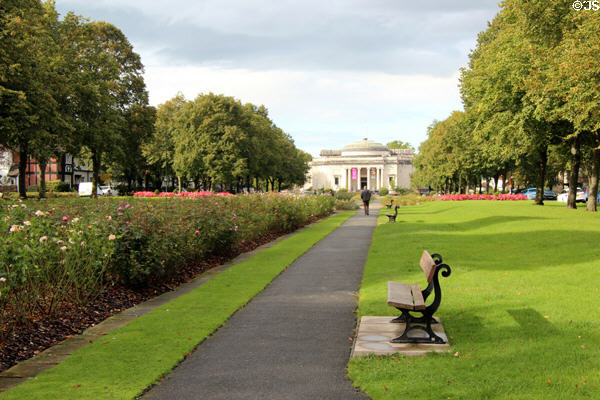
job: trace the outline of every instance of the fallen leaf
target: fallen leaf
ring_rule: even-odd
[[[459,357],[460,356],[459,352],[456,352],[454,355],[454,357]]]
[[[82,385],[76,384],[74,385],[73,386],[73,387],[78,388]]]
[[[450,383],[450,382],[448,379],[446,383],[448,386]]]
[[[550,385],[551,383],[551,381],[548,377],[547,382],[547,384]]]

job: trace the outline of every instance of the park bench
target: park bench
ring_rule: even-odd
[[[389,219],[388,223],[395,222],[398,214],[398,210],[399,206],[397,204],[394,208],[395,211],[394,214],[386,214],[386,215]]]
[[[395,200],[391,199],[389,204],[385,204],[385,206],[389,209],[391,209],[392,205],[393,205],[394,201]]]
[[[447,277],[451,274],[451,269],[448,265],[443,263],[441,255],[437,254],[430,255],[427,251],[424,251],[420,260],[420,264],[429,285],[422,291],[419,284],[410,284],[388,281],[388,293],[387,304],[400,310],[402,314],[390,322],[397,323],[406,323],[406,327],[401,336],[391,340],[394,343],[446,343],[443,339],[434,333],[431,328],[432,324],[439,323],[433,317],[441,302],[441,291],[438,275],[441,269],[442,276]],[[430,337],[410,337],[408,333],[414,330],[420,330],[425,332]],[[430,305],[426,305],[425,301],[434,292],[434,298]],[[419,313],[423,316],[417,317],[411,315],[411,313]]]

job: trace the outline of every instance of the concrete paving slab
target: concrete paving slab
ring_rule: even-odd
[[[293,263],[262,292],[252,299],[247,306],[235,313],[224,326],[204,342],[158,385],[152,388],[143,398],[147,400],[162,399],[361,399],[368,398],[354,388],[345,375],[345,369],[350,353],[353,334],[356,323],[354,312],[363,269],[377,219],[377,208],[372,206],[371,216],[363,216],[361,210]]]
[[[450,352],[450,345],[441,321],[437,324],[432,325],[432,330],[447,343],[441,344],[422,344],[400,343],[391,343],[391,339],[401,336],[405,328],[405,323],[395,323],[389,322],[397,316],[363,316],[358,324],[356,337],[353,344],[352,357],[359,357],[372,354],[377,355],[385,355],[400,354],[408,356],[421,356],[425,355],[429,352]],[[409,334],[415,337],[427,337],[426,333],[419,331],[414,331]]]

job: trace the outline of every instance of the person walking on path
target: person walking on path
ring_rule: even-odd
[[[371,197],[371,192],[367,189],[366,185],[364,188],[363,186],[363,190],[361,193],[361,198],[363,202],[365,215],[369,215],[369,204]]]

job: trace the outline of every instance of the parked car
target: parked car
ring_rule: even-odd
[[[587,204],[587,202],[589,198],[589,188],[586,188],[584,192],[585,194],[585,201]],[[598,193],[597,196],[596,203],[600,203],[600,193]]]
[[[99,186],[99,188],[102,193],[102,195],[109,196],[117,196],[119,195],[118,190],[110,186]]]
[[[557,194],[550,190],[544,190],[543,200],[556,200],[557,198]],[[530,188],[525,191],[522,194],[526,195],[528,199],[532,200],[536,198],[537,188]]]
[[[587,200],[587,195],[585,191],[581,188],[577,188],[576,198],[576,202],[586,202]],[[567,203],[568,201],[569,190],[568,188],[561,191],[561,192],[557,197],[557,201]]]
[[[537,188],[530,188],[525,190],[521,193],[524,195],[530,200],[535,199],[537,190]]]

